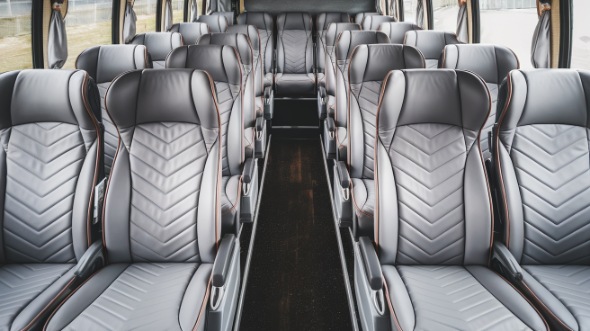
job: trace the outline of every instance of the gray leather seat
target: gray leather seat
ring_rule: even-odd
[[[377,15],[369,15],[364,18],[361,23],[361,27],[363,30],[370,31],[377,31],[379,28],[381,24],[385,23],[396,22],[395,18],[391,16]]]
[[[211,80],[205,72],[187,69],[133,71],[125,74],[112,83],[106,98],[107,108],[122,137],[106,192],[103,236],[109,263],[69,296],[46,324],[46,330],[84,330],[97,329],[120,330],[140,329],[163,330],[231,330],[239,283],[239,245],[229,226],[222,226],[220,219],[219,189],[221,178],[221,133]],[[130,93],[138,97],[129,98]]]
[[[356,31],[360,30],[360,26],[355,23],[331,23],[328,28],[323,34],[325,53],[325,86],[318,86],[318,115],[321,120],[325,119],[328,116],[333,117],[334,113],[334,109],[336,104],[335,100],[336,78],[336,64],[334,48],[337,39],[342,31]]]
[[[152,68],[152,62],[148,55],[146,47],[142,45],[105,45],[103,46],[98,46],[87,49],[80,54],[76,61],[76,68],[84,70],[92,77],[97,85],[101,101],[101,114],[104,136],[103,142],[104,158],[104,171],[107,176],[110,172],[111,167],[119,141],[117,130],[107,113],[105,108],[104,99],[108,88],[113,80],[121,74],[127,71],[139,69]]]
[[[499,95],[498,129],[494,134],[494,166],[501,194],[500,216],[504,229],[503,241],[509,250],[508,267],[498,259],[503,271],[516,287],[523,291],[545,316],[553,330],[590,330],[590,293],[588,283],[590,276],[590,200],[590,176],[588,135],[590,110],[590,71],[552,69],[548,70],[516,70],[509,73],[506,85],[502,84]]]
[[[321,13],[316,16],[314,28],[316,33],[316,43],[315,41],[316,49],[316,71],[318,86],[325,87],[325,57],[326,47],[324,38],[324,34],[332,23],[350,23],[350,18],[347,13],[329,12],[327,13]]]
[[[381,87],[389,71],[399,69],[425,68],[425,62],[420,52],[414,47],[397,44],[389,44],[385,45],[359,45],[353,50],[350,60],[349,70],[348,107],[346,135],[347,155],[347,163],[350,180],[350,188],[335,186],[335,196],[339,196],[343,189],[350,189],[351,204],[346,199],[338,200],[337,206],[351,205],[354,219],[355,232],[360,235],[371,235],[374,230],[374,218],[376,197],[374,187],[374,169],[373,162],[374,156],[376,116],[379,107]],[[334,181],[340,184],[340,179]],[[336,164],[338,168],[344,166]]]
[[[230,24],[229,23],[226,17],[222,15],[200,15],[197,21],[202,23],[206,23],[209,27],[209,29],[212,33],[216,33],[225,32]]]
[[[405,36],[406,32],[416,30],[423,30],[419,26],[413,23],[407,22],[387,22],[379,24],[378,31],[385,33],[389,38],[392,43],[400,44],[404,44]]]
[[[490,92],[492,107],[488,118],[481,133],[480,142],[484,160],[490,160],[489,142],[491,139],[491,131],[496,119],[496,108],[499,86],[506,77],[510,71],[519,68],[519,62],[517,57],[511,49],[499,46],[478,44],[455,44],[444,47],[441,63],[441,68],[469,70],[479,75],[485,82]]]
[[[235,14],[233,11],[229,11],[227,12],[213,12],[209,15],[215,16],[216,15],[225,17],[227,21],[229,26],[235,25],[234,24],[235,18]]]
[[[180,33],[172,32],[150,32],[137,35],[128,43],[134,45],[145,45],[152,60],[153,67],[159,69],[164,68],[167,55],[174,49],[183,45],[182,37]]]
[[[183,39],[184,44],[189,45],[197,43],[199,39],[202,35],[210,33],[209,27],[206,23],[194,22],[189,23],[177,23],[172,25],[169,31],[172,32],[177,32],[181,34]]]
[[[221,45],[194,45],[176,48],[168,57],[166,63],[166,68],[188,68],[206,71],[214,82],[216,98],[220,117],[222,166],[221,195],[222,220],[225,225],[234,222],[240,211],[241,179],[241,169],[245,160],[244,157],[245,149],[243,145],[242,90],[241,64],[237,54],[233,47]]]
[[[360,25],[363,21],[365,17],[376,15],[380,15],[379,13],[375,12],[360,12],[362,13],[357,13],[354,17],[354,23],[356,23]]]
[[[261,12],[245,12],[238,16],[237,21],[239,25],[253,25],[258,29],[260,38],[262,61],[264,65],[264,87],[272,87],[273,83],[275,42],[274,33],[274,22],[273,18],[270,14]]]
[[[83,260],[89,257],[87,251],[93,240],[91,226],[92,220],[93,193],[101,172],[100,135],[99,123],[95,115],[100,116],[100,102],[96,88],[85,71],[55,70],[24,70],[0,74],[0,122],[3,146],[1,155],[2,193],[2,215],[0,243],[0,330],[21,330],[40,329],[48,316],[64,298],[66,294],[77,286],[93,272],[92,268],[85,270]]]
[[[291,12],[280,14],[277,19],[277,27],[278,31],[277,42],[276,74],[274,80],[276,93],[281,96],[286,97],[307,97],[314,96],[316,83],[316,78],[314,72],[313,47],[312,38],[312,22],[311,17],[308,13]]]
[[[461,44],[454,33],[428,30],[411,30],[406,33],[404,44],[416,47],[422,52],[426,60],[427,68],[437,68],[443,50],[446,45],[455,44]]]
[[[535,308],[529,304],[523,295],[489,267],[493,237],[492,208],[489,189],[477,137],[490,111],[489,94],[484,82],[468,71],[441,70],[411,70],[393,71],[386,80],[381,97],[381,106],[377,117],[375,167],[377,202],[375,242],[368,237],[361,237],[355,244],[355,288],[363,330],[548,330],[546,323]]]

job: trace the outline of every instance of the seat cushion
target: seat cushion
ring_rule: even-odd
[[[313,73],[303,74],[289,74],[279,73],[275,75],[275,88],[279,96],[295,97],[310,96],[310,97],[314,96],[315,86],[315,76]]]
[[[565,324],[569,329],[582,331],[586,330],[590,330],[590,266],[572,265],[527,265],[523,267],[525,271],[523,279],[525,284],[532,292],[534,299],[540,300],[539,304],[548,308],[553,316],[549,316],[558,328]]]
[[[74,264],[30,264],[10,265],[0,266],[0,330],[21,330],[30,322],[55,298],[62,289],[64,289],[73,278],[73,270]]]
[[[352,189],[353,206],[358,222],[359,229],[371,231],[373,230],[375,202],[375,184],[373,179],[365,179],[351,178],[353,191]]]
[[[54,314],[46,325],[46,330],[123,330],[140,329],[163,330],[193,330],[205,304],[207,288],[212,268],[212,264],[180,263],[135,263],[131,264],[112,264],[102,269],[74,292]],[[204,329],[204,315],[199,322],[198,329]]]
[[[382,270],[387,284],[389,297],[397,321],[403,330],[541,330],[547,330],[545,322],[523,296],[502,278],[488,268],[481,266],[397,266],[385,265]]]
[[[238,210],[241,187],[240,182],[240,175],[236,175],[232,176],[222,176],[221,194],[222,216],[223,220],[223,224],[228,224],[233,221]]]

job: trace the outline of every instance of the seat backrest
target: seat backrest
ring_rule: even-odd
[[[253,25],[258,29],[260,38],[262,61],[264,65],[264,72],[265,74],[273,72],[273,56],[275,47],[274,28],[274,22],[273,18],[270,14],[261,12],[245,12],[238,16],[237,21],[239,25]]]
[[[313,57],[312,28],[312,22],[311,17],[308,13],[294,12],[280,14],[277,18],[277,27],[278,31],[277,42],[277,72],[282,73],[301,74],[312,73],[314,64]]]
[[[139,69],[152,68],[152,62],[147,53],[147,48],[143,45],[106,45],[102,46],[97,46],[87,49],[80,54],[76,61],[76,68],[84,70],[92,77],[97,85],[101,101],[101,115],[104,132],[104,168],[105,174],[109,174],[119,140],[116,128],[112,122],[105,109],[104,100],[107,90],[111,83],[111,81],[124,72]]]
[[[148,52],[151,57],[154,68],[164,68],[167,55],[174,49],[183,45],[182,37],[180,33],[172,32],[150,32],[141,34],[135,36],[129,43],[135,45],[142,45],[146,46]]]
[[[588,133],[590,129],[590,71],[580,71],[561,69],[515,70],[509,73],[506,84],[500,85],[497,130],[494,134],[494,167],[499,184],[500,217],[504,226],[505,243],[520,264],[545,264],[550,265],[567,264],[590,265],[590,233],[590,175]]]
[[[177,32],[181,34],[183,39],[184,44],[189,45],[196,44],[201,36],[205,34],[210,33],[209,27],[206,23],[194,22],[186,23],[177,23],[172,25],[169,32]]]
[[[396,22],[395,18],[391,16],[377,15],[369,15],[364,18],[361,23],[361,27],[363,30],[372,31],[376,31],[378,30],[380,25],[384,23]]]
[[[326,93],[332,96],[335,96],[336,80],[336,68],[335,53],[334,51],[337,38],[343,31],[356,31],[360,30],[360,26],[355,23],[331,23],[324,35],[325,51],[326,49],[325,59],[326,67],[325,71],[326,81]]]
[[[221,173],[221,153],[219,116],[214,96],[214,86],[208,74],[202,71],[186,69],[148,70],[128,72],[113,81],[106,98],[107,109],[121,135],[121,140],[106,190],[103,223],[103,235],[109,263],[150,262],[213,262],[221,233],[219,216],[221,212],[219,192]]]
[[[349,68],[348,124],[348,164],[351,177],[374,179],[374,167],[373,160],[374,156],[376,115],[378,110],[379,98],[383,81],[391,70],[425,68],[425,62],[420,52],[414,47],[397,44],[365,45],[356,46],[351,56]]]
[[[416,30],[423,30],[419,26],[413,23],[407,22],[385,22],[380,24],[378,30],[386,34],[390,39],[392,43],[400,44],[404,43],[405,36],[406,32]]]
[[[489,142],[492,129],[496,119],[496,106],[499,86],[506,77],[510,71],[519,68],[519,63],[517,57],[513,51],[508,48],[500,46],[477,44],[456,44],[445,46],[441,62],[441,68],[469,70],[477,74],[485,81],[490,93],[492,104],[490,114],[482,131],[481,137],[481,146],[485,161],[490,159]]]
[[[229,25],[229,23],[226,17],[222,15],[200,15],[197,21],[202,23],[206,23],[209,27],[209,30],[213,33],[225,32],[227,29]]]
[[[427,68],[434,68],[438,67],[439,60],[446,45],[455,44],[461,44],[454,33],[440,31],[424,30],[413,30],[406,32],[404,44],[416,47],[422,52],[426,61]]]
[[[354,17],[354,23],[361,24],[363,21],[365,17],[376,15],[380,15],[379,13],[375,12],[363,12],[356,14]]]
[[[227,33],[232,34],[242,34],[247,36],[250,42],[252,49],[252,56],[254,81],[254,85],[255,95],[259,97],[263,96],[264,84],[264,71],[262,62],[259,30],[255,26],[251,25],[243,25],[239,24],[228,27]]]
[[[477,138],[490,110],[489,95],[484,82],[473,73],[457,70],[440,69],[436,70],[411,70],[393,71],[385,80],[377,119],[375,165],[376,200],[375,225],[376,230],[375,237],[381,263],[403,265],[488,265],[493,236],[492,205],[485,170]]]
[[[327,30],[332,23],[350,23],[350,16],[346,13],[330,12],[328,13],[322,13],[318,14],[315,20],[315,26],[314,26],[316,34],[316,66],[319,72],[325,72],[325,67],[327,64],[325,61],[326,51],[326,47],[324,35]]]
[[[235,14],[233,11],[229,11],[227,12],[213,12],[209,15],[215,16],[213,15],[221,16],[225,17],[229,26],[231,26],[234,24],[235,20]]]
[[[0,150],[2,217],[0,225],[0,264],[23,263],[70,263],[79,260],[92,241],[92,212],[94,188],[102,173],[99,127],[100,108],[98,92],[87,73],[81,70],[25,70],[8,72],[0,75],[0,138],[4,147]]]
[[[166,68],[186,68],[202,70],[208,73],[214,83],[216,97],[220,120],[222,155],[222,176],[239,175],[244,159],[242,113],[242,88],[241,65],[236,51],[232,46],[218,45],[191,45],[175,49],[168,57],[166,61]]]

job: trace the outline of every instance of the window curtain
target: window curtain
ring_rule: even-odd
[[[124,19],[123,32],[123,37],[124,43],[129,43],[133,38],[136,34],[136,25],[137,17],[135,12],[133,8],[134,2],[133,0],[129,0],[126,4]]]
[[[424,22],[424,11],[425,9],[423,0],[419,0],[417,1],[416,16],[416,23],[419,27],[423,28],[425,27]]]
[[[231,0],[207,0],[206,10],[206,14],[209,15],[214,12],[228,12],[232,11]]]
[[[172,0],[166,0],[165,3],[165,14],[164,19],[165,19],[164,23],[165,31],[169,31],[171,28],[173,24],[173,17]]]
[[[456,33],[458,40],[464,43],[468,43],[469,41],[468,21],[467,4],[466,0],[459,0],[459,8],[457,22],[457,28]]]
[[[551,62],[551,8],[549,3],[539,3],[538,6],[540,15],[539,17],[539,21],[536,27],[533,35],[531,51],[531,62],[535,68],[551,68]]]
[[[198,11],[197,0],[191,0],[191,16],[190,21],[193,22],[197,22],[199,14]]]
[[[64,18],[61,11],[63,2],[54,2],[52,5],[52,11],[49,25],[48,40],[48,67],[52,69],[58,69],[62,68],[66,61],[68,56],[67,36],[66,31]]]

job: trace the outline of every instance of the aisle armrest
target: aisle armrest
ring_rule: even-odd
[[[360,254],[363,264],[365,271],[365,275],[370,286],[372,290],[377,291],[382,290],[384,282],[382,276],[382,271],[381,267],[376,251],[370,238],[363,236],[359,238],[359,244]]]

